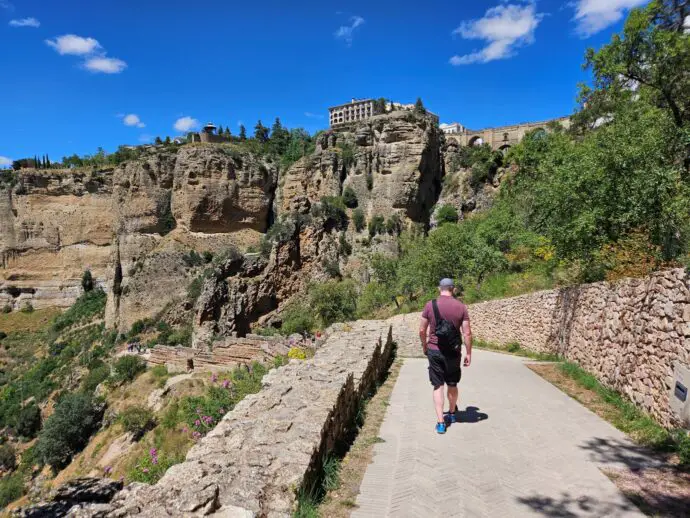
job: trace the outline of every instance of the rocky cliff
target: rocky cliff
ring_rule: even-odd
[[[29,301],[35,307],[71,304],[80,293],[79,279],[87,268],[108,293],[106,325],[125,331],[137,320],[154,316],[174,303],[191,311],[187,295],[189,284],[210,266],[198,263],[199,253],[226,259],[216,259],[194,310],[197,343],[206,343],[213,334],[246,334],[252,324],[274,310],[305,286],[305,279],[326,279],[325,263],[344,265],[341,240],[354,244],[359,233],[352,225],[332,224],[314,210],[324,196],[338,196],[351,187],[366,218],[397,216],[402,226],[428,225],[431,212],[441,193],[444,170],[444,136],[430,119],[405,111],[376,117],[345,129],[325,132],[317,136],[316,150],[283,172],[269,155],[260,155],[233,144],[201,144],[156,148],[140,158],[106,169],[86,172],[75,170],[21,172],[15,185],[0,187],[0,303],[18,309]],[[243,256],[240,252],[258,245],[264,233],[274,221],[287,222],[289,237],[275,241],[262,257]]]

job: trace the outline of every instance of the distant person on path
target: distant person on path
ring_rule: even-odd
[[[458,396],[457,384],[461,377],[461,341],[460,337],[462,333],[467,352],[464,362],[465,368],[471,365],[472,337],[467,307],[454,297],[455,288],[453,280],[444,277],[439,284],[440,297],[427,303],[422,313],[419,333],[423,350],[429,361],[429,376],[433,389],[433,399],[437,417],[436,431],[440,434],[445,433],[447,426],[455,422]],[[447,385],[447,395],[449,403],[449,412],[444,415],[444,385]]]

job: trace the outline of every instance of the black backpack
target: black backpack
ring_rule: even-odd
[[[460,347],[460,333],[453,323],[441,318],[435,298],[432,302],[435,320],[435,334],[438,340],[438,345],[439,349],[443,354],[450,355],[458,354],[457,353]]]

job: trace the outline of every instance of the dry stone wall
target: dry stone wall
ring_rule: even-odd
[[[667,426],[680,425],[679,416],[670,409],[675,365],[688,367],[690,360],[690,297],[688,273],[682,269],[671,269],[640,279],[626,279],[613,283],[596,283],[471,305],[469,311],[475,336],[484,340],[505,344],[517,341],[523,348],[540,352],[554,352],[576,362],[608,386],[620,391]]]
[[[196,372],[203,371],[227,370],[229,366],[248,365],[255,361],[266,363],[279,355],[286,355],[289,351],[289,345],[283,337],[268,337],[253,335],[249,335],[243,338],[228,338],[223,342],[214,342],[212,349],[195,349],[187,347],[158,345],[154,346],[147,361],[150,366],[164,365],[172,372],[192,370]]]
[[[71,509],[68,516],[112,518],[135,517],[197,517],[201,516],[289,518],[295,509],[297,492],[314,484],[326,458],[350,431],[361,401],[371,391],[388,367],[393,347],[390,324],[378,321],[358,321],[350,327],[340,326],[331,332],[327,341],[309,361],[292,360],[288,365],[272,371],[264,377],[262,391],[248,396],[226,415],[219,425],[190,450],[184,462],[172,467],[156,485],[132,484],[123,489],[109,503],[79,504]]]

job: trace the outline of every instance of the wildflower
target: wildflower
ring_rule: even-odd
[[[228,389],[230,385],[230,383],[228,379],[224,380],[222,384],[223,388]]]
[[[182,426],[181,432],[184,433],[188,433],[189,430],[188,429],[185,425],[183,428]]]
[[[157,456],[157,449],[155,448],[151,448],[150,451],[150,455],[153,457]]]
[[[201,436],[201,434],[197,431],[196,431],[192,433],[192,436],[195,440],[200,438]]]
[[[211,376],[211,382],[214,383],[216,382],[218,378],[216,373],[213,373]]]
[[[112,468],[111,466],[107,466],[105,467],[104,468],[104,475],[108,475],[112,472]]]
[[[199,425],[200,427],[201,422],[198,418],[196,421],[195,419],[194,426],[198,427]]]
[[[142,471],[144,473],[149,473],[149,469],[147,468],[143,468]]]

